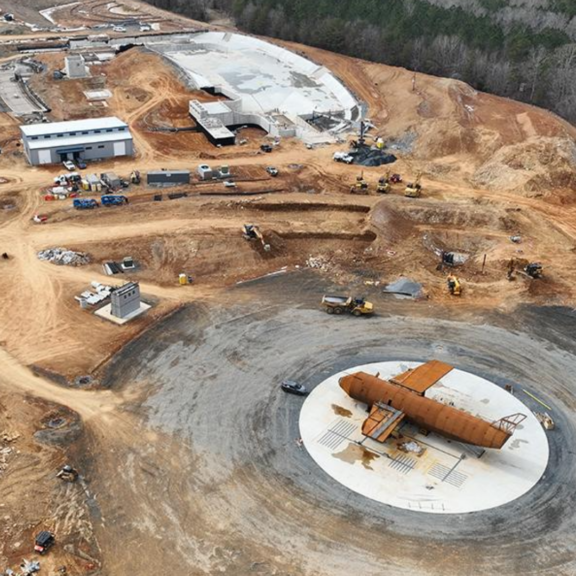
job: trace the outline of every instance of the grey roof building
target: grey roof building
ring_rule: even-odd
[[[31,165],[55,164],[66,160],[92,160],[134,155],[133,139],[127,124],[115,117],[108,117],[73,121],[37,124],[20,127],[26,155]]]

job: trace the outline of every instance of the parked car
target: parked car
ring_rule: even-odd
[[[288,380],[284,380],[281,384],[281,388],[284,392],[302,396],[309,394],[305,386],[301,384],[294,381]]]
[[[260,150],[267,153],[271,153],[272,151],[272,146],[269,144],[263,144],[260,146]]]
[[[236,187],[236,183],[232,181],[224,181],[223,183],[225,187],[231,188],[235,188]]]
[[[68,160],[67,160],[63,162],[64,167],[68,170],[72,172],[76,170],[76,166],[75,165],[72,161]]]
[[[76,163],[78,169],[82,169],[83,170],[87,168],[87,166],[86,162],[82,160],[78,160]]]
[[[279,172],[278,169],[272,166],[270,166],[266,168],[267,173],[271,176],[274,177],[278,176]]]

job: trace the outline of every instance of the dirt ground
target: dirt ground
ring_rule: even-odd
[[[405,179],[387,195],[375,194],[376,184],[387,168],[362,168],[371,194],[352,195],[350,189],[361,169],[332,161],[332,154],[346,145],[307,148],[298,140],[284,140],[270,155],[259,151],[266,134],[253,128],[242,130],[243,146],[215,148],[198,131],[162,132],[194,126],[187,112],[189,99],[213,100],[207,93],[188,90],[177,69],[153,53],[135,47],[92,69],[91,79],[54,81],[52,72],[64,66],[61,51],[34,54],[48,68],[30,84],[50,106],[52,120],[116,115],[129,123],[135,141],[136,157],[91,164],[86,173],[114,171],[126,179],[132,170],[191,169],[191,184],[168,189],[130,185],[127,206],[76,212],[69,201],[44,201],[45,192],[62,167],[29,167],[22,153],[18,120],[0,112],[0,250],[10,257],[0,260],[0,474],[1,510],[0,571],[30,557],[33,534],[44,527],[56,531],[58,544],[42,564],[47,574],[65,564],[70,574],[156,573],[301,575],[380,574],[385,563],[398,575],[475,574],[574,574],[573,515],[565,505],[556,523],[548,516],[544,487],[531,496],[529,513],[519,505],[509,512],[528,515],[531,539],[504,514],[481,516],[467,530],[464,517],[434,536],[431,522],[417,539],[416,517],[378,508],[375,520],[366,520],[366,506],[319,477],[311,460],[296,447],[298,404],[280,404],[275,382],[288,374],[316,385],[328,371],[360,363],[356,357],[419,359],[438,354],[500,382],[525,383],[554,405],[564,441],[574,438],[571,323],[556,319],[569,316],[576,303],[576,129],[546,111],[474,91],[460,82],[351,59],[304,46],[283,44],[330,68],[368,107],[374,135],[383,137],[399,160],[388,168]],[[117,285],[137,279],[151,311],[125,326],[115,326],[80,308],[75,298],[95,281]],[[67,24],[112,22],[136,14],[144,21],[160,23],[162,32],[200,26],[138,2],[87,1],[54,11],[53,18]],[[365,326],[347,322],[335,329],[316,308],[324,290],[367,295],[377,304],[377,320]],[[90,264],[73,268],[40,261],[36,252],[54,246],[89,253]],[[463,253],[467,262],[455,270],[464,285],[460,298],[447,294],[446,276],[454,270],[439,267],[441,250]],[[509,557],[486,558],[500,530],[476,542],[472,531],[489,525],[512,531]],[[199,181],[195,170],[200,162],[229,166],[237,188]],[[398,302],[381,289],[403,276],[423,285],[423,299]],[[137,271],[111,277],[103,275],[102,263],[127,256],[139,262]],[[511,258],[520,266],[541,261],[545,277],[536,281],[519,274],[506,279]],[[69,460],[81,470],[81,482],[66,485],[54,477],[59,467]],[[258,224],[271,250],[242,238],[243,224]],[[106,88],[112,93],[105,106],[89,104],[83,91]],[[421,172],[422,199],[404,198],[404,186]],[[213,406],[222,407],[221,429],[214,430]],[[178,286],[180,272],[193,276],[193,285]],[[547,554],[542,538],[551,537],[556,555]],[[424,537],[434,540],[434,562],[423,556],[431,550]],[[568,462],[557,473],[557,478],[570,478]],[[35,213],[49,217],[45,225],[32,222]],[[274,179],[265,170],[273,164],[281,173]]]

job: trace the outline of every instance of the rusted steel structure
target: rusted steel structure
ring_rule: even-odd
[[[341,388],[352,398],[368,405],[370,412],[361,429],[364,435],[383,443],[403,420],[409,420],[420,428],[457,441],[486,448],[501,449],[512,435],[516,428],[527,416],[520,414],[515,414],[491,423],[464,411],[429,398],[424,395],[427,390],[454,368],[450,365],[434,360],[387,380],[363,372],[359,372],[342,377],[339,382]]]

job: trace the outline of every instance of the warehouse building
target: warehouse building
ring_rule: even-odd
[[[55,164],[68,160],[94,160],[134,155],[133,139],[127,124],[115,117],[108,117],[73,121],[37,124],[20,127],[26,155],[31,165]]]

